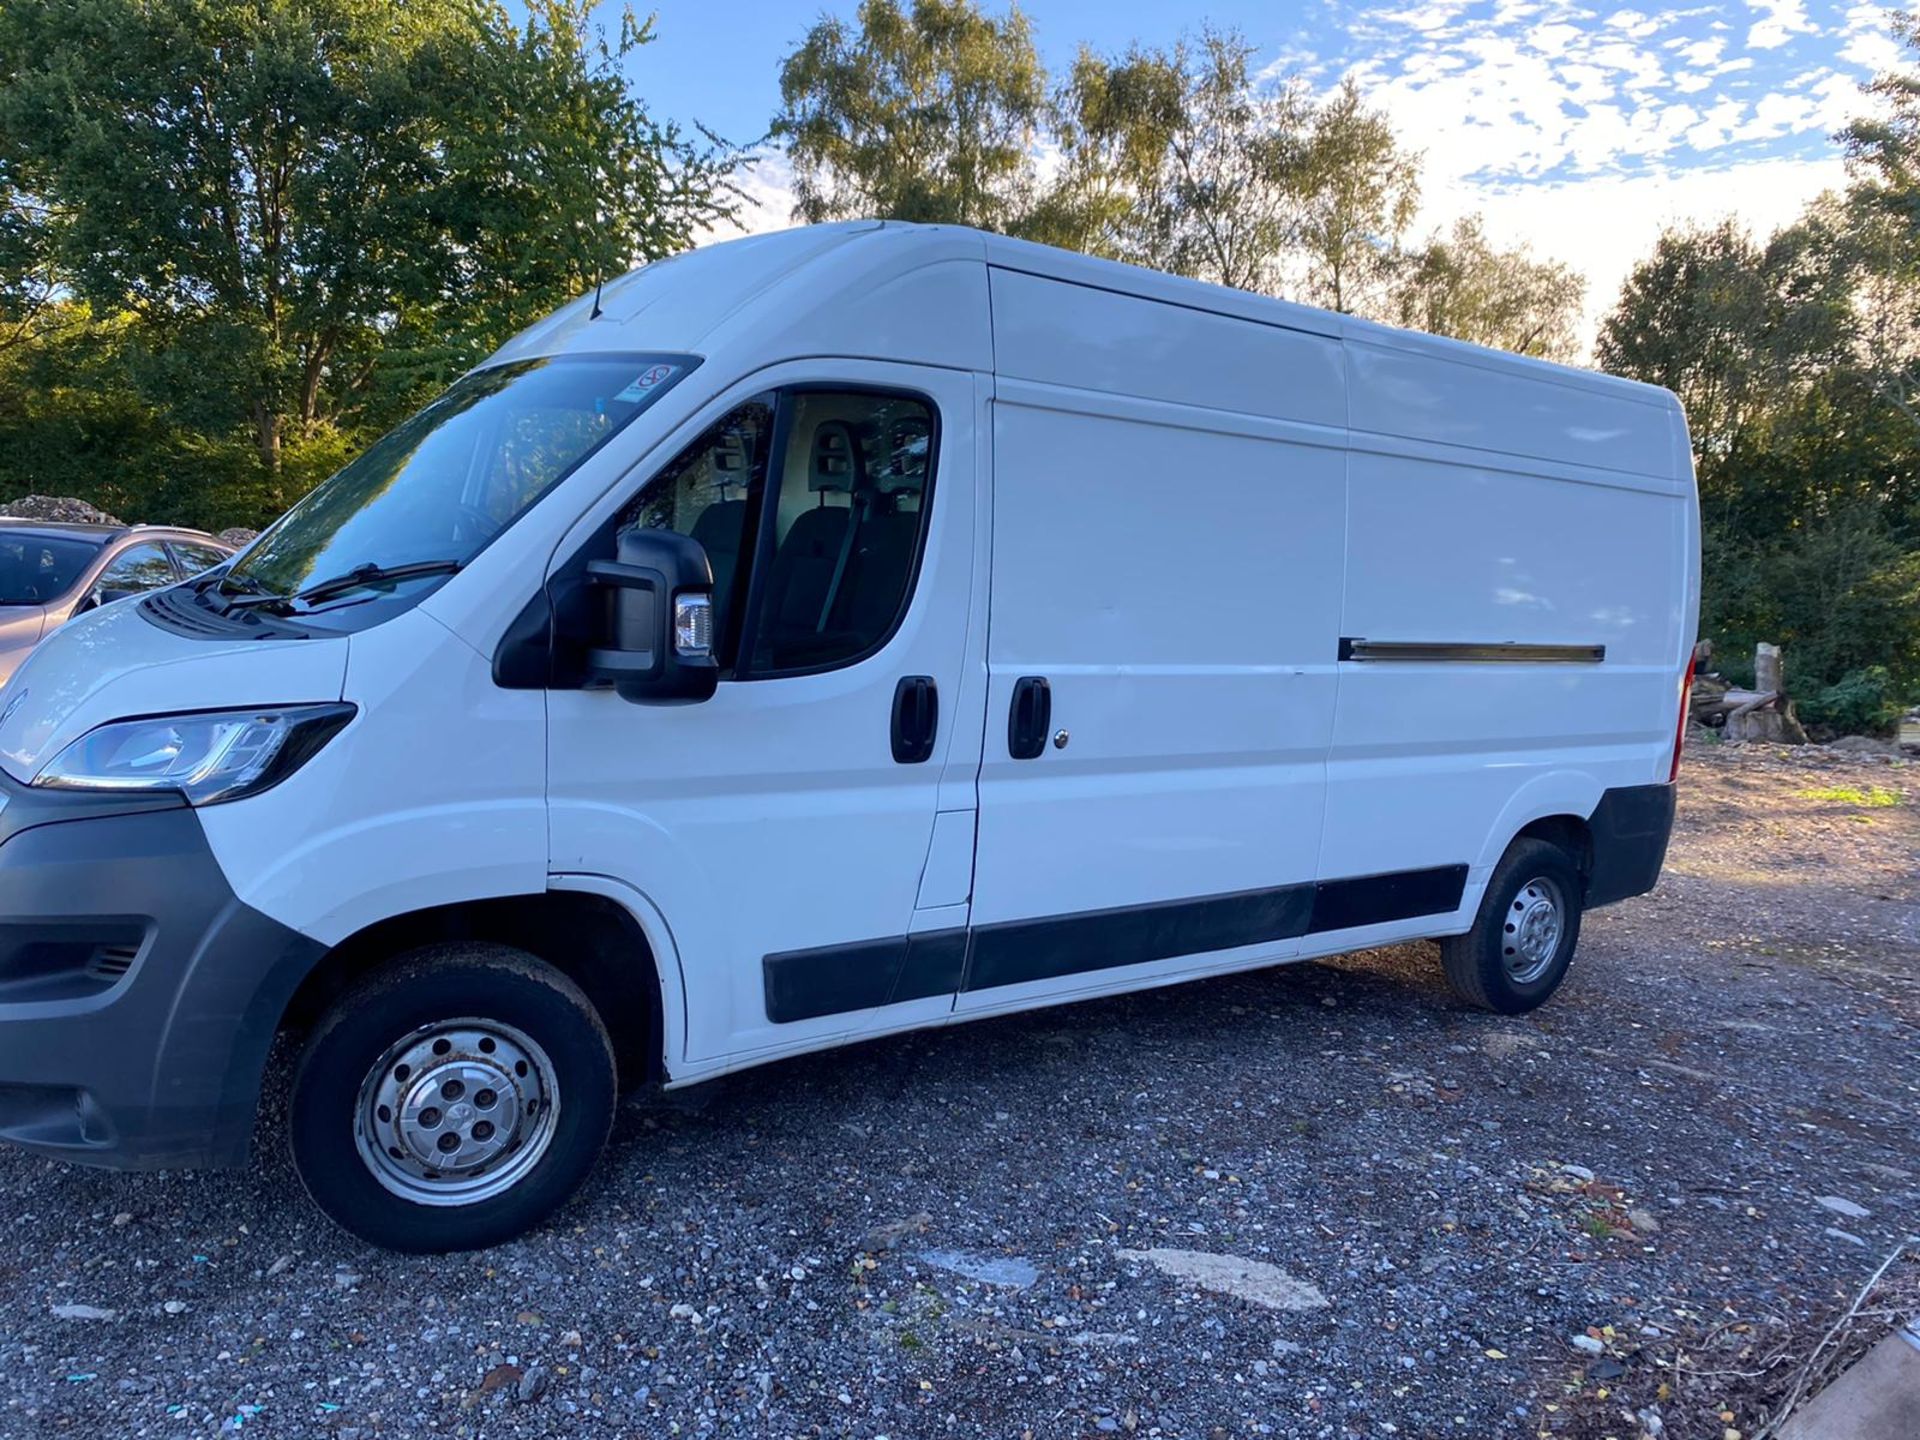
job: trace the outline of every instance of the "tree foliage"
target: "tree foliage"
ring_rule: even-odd
[[[1410,252],[1401,262],[1393,302],[1394,318],[1402,325],[1519,353],[1571,363],[1579,356],[1573,309],[1585,292],[1585,280],[1563,264],[1534,258],[1524,246],[1502,250],[1488,239],[1479,216],[1469,215],[1456,222],[1451,231]]]
[[[1920,699],[1920,412],[1914,403],[1920,364],[1920,77],[1901,72],[1873,82],[1883,110],[1846,132],[1852,172],[1846,192],[1822,196],[1791,224],[1760,241],[1734,223],[1670,230],[1632,273],[1599,335],[1595,356],[1603,367],[1676,390],[1688,415],[1701,500],[1705,570],[1702,627],[1736,668],[1758,639],[1785,644],[1795,692],[1809,701],[1808,719],[1833,726],[1888,722],[1900,703]],[[1920,44],[1920,27],[1903,18],[1896,27],[1909,48]]]
[[[51,422],[47,408],[62,393],[122,412],[143,408],[174,443],[211,452],[245,441],[253,447],[263,510],[270,514],[343,450],[339,438],[375,430],[525,323],[609,273],[682,248],[732,207],[730,151],[653,119],[620,75],[621,60],[650,35],[627,14],[611,41],[594,26],[591,0],[532,0],[520,22],[485,0],[11,0],[0,12],[0,324],[58,307],[77,347],[8,373],[13,383],[40,376],[32,397],[0,398],[0,426]],[[290,446],[307,452],[282,481]]]
[[[1025,18],[1015,9],[1000,21],[984,15],[968,0],[914,0],[909,10],[893,0],[863,0],[854,26],[830,16],[819,21],[781,67],[780,84],[784,105],[771,133],[785,143],[795,178],[795,217],[810,223],[868,216],[1007,229],[1024,209],[1033,183],[1033,145],[1045,99],[1045,78]]]
[[[1404,244],[1419,196],[1418,157],[1406,150],[1385,117],[1350,82],[1321,97],[1301,80],[1262,73],[1244,36],[1209,28],[1164,48],[1135,45],[1111,57],[1084,48],[1057,82],[1046,75],[1021,12],[991,19],[971,0],[865,0],[852,23],[828,16],[815,24],[782,68],[782,105],[771,132],[786,143],[796,176],[795,218],[810,221],[865,216],[974,225],[1227,285],[1301,299],[1337,310],[1392,317],[1402,285],[1417,282],[1427,302],[1407,309],[1500,336],[1487,303],[1448,305],[1441,293],[1461,268],[1429,263],[1415,281]],[[1542,354],[1571,334],[1582,288],[1565,269],[1500,254],[1484,243],[1473,259],[1529,281],[1529,324]]]

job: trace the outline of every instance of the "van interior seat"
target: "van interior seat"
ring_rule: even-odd
[[[765,604],[764,645],[773,664],[805,663],[794,656],[815,642],[836,576],[850,563],[846,553],[855,511],[854,500],[866,487],[864,452],[853,426],[842,420],[825,420],[816,428],[810,445],[807,484],[820,503],[797,516],[775,554],[769,572]],[[848,504],[833,504],[829,496],[849,496]]]
[[[904,596],[918,546],[926,477],[926,442],[929,426],[917,419],[896,420],[882,445],[880,462],[874,469],[870,498],[858,523],[858,533],[850,564],[825,629],[876,638],[889,629]]]
[[[723,614],[732,590],[745,538],[747,507],[745,490],[750,478],[750,457],[745,436],[736,429],[723,435],[712,453],[713,481],[721,496],[699,513],[689,532],[707,554],[713,574],[717,619]],[[728,491],[737,486],[741,488],[741,499],[728,498]]]

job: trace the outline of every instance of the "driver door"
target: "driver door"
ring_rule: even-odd
[[[975,597],[977,396],[974,376],[898,365],[843,361],[777,367],[708,407],[664,445],[621,494],[616,524],[670,528],[701,541],[715,570],[715,628],[723,679],[711,700],[691,705],[640,705],[601,689],[549,694],[551,870],[611,878],[645,898],[671,932],[680,974],[660,955],[664,984],[684,986],[685,1029],[682,1073],[728,1057],[810,1048],[832,1038],[943,1021],[950,1013],[963,954],[980,718],[964,724],[961,687]],[[925,728],[924,743],[900,744],[904,705]],[[557,554],[563,564],[594,532],[577,530]]]

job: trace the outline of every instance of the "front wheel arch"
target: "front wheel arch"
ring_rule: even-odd
[[[581,988],[600,1015],[613,1041],[621,1088],[628,1091],[665,1078],[664,995],[653,946],[631,912],[611,898],[575,890],[551,891],[450,904],[389,917],[363,928],[327,951],[307,974],[286,1006],[279,1029],[297,1035],[310,1030],[336,999],[363,978],[411,950],[442,942],[491,942],[522,950],[556,969]]]

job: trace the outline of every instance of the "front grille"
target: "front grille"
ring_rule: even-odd
[[[219,610],[204,598],[204,588],[189,584],[151,592],[140,601],[140,612],[149,620],[170,632],[196,638],[245,639],[278,639],[305,638],[308,632],[280,617],[272,617],[254,609]]]
[[[0,919],[0,1006],[23,1003],[81,999],[106,994],[127,978],[145,948],[151,923],[136,917],[91,917],[83,919]]]
[[[139,953],[139,946],[135,944],[102,944],[96,948],[85,966],[85,973],[95,979],[110,984],[117,981],[130,970]]]

